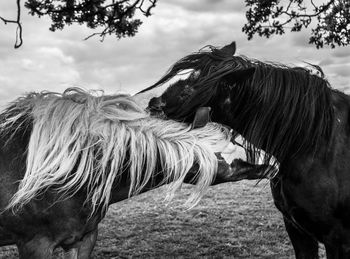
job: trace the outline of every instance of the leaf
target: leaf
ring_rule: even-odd
[[[292,32],[298,32],[308,27],[315,21],[311,33],[309,40],[309,44],[314,44],[317,48],[321,48],[325,45],[329,45],[333,48],[337,46],[345,46],[350,44],[350,1],[337,1],[329,0],[317,5],[313,1],[311,7],[308,1],[300,0],[279,1],[255,0],[245,0],[248,9],[246,13],[247,23],[243,26],[242,31],[246,33],[249,41],[255,34],[269,38],[271,36],[275,34],[280,35],[284,34],[287,27]]]

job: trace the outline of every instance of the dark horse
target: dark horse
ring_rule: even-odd
[[[280,163],[279,172],[271,181],[271,188],[276,207],[282,212],[286,228],[295,251],[296,258],[318,258],[318,241],[325,245],[327,258],[350,258],[350,116],[350,99],[348,95],[331,88],[319,67],[304,68],[264,62],[235,55],[235,44],[233,43],[220,49],[212,47],[187,56],[176,62],[166,75],[154,85],[144,90],[150,89],[166,82],[180,72],[186,70],[191,72],[188,77],[172,84],[160,97],[151,99],[149,109],[154,112],[163,112],[168,118],[186,122],[193,118],[195,110],[202,105],[211,107],[211,120],[230,126],[250,142],[249,149],[257,156],[262,148],[265,152],[265,162],[270,161],[273,155]]]
[[[152,118],[146,113],[129,97],[124,95],[96,97],[77,89],[71,89],[62,94],[49,93],[31,94],[14,102],[1,114],[0,133],[0,246],[14,244],[18,246],[20,258],[51,258],[53,251],[56,247],[63,247],[68,258],[89,258],[96,240],[98,224],[105,215],[108,205],[128,198],[132,195],[155,188],[165,183],[172,182],[169,191],[175,190],[183,181],[198,184],[197,193],[191,201],[195,203],[208,185],[243,178],[250,176],[249,172],[258,177],[267,167],[257,167],[237,160],[231,166],[222,160],[218,160],[218,170],[216,174],[217,158],[213,152],[221,152],[225,143],[229,143],[230,135],[228,130],[219,125],[209,124],[201,128],[192,127],[186,124]]]

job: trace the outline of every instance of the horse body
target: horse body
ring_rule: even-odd
[[[13,138],[10,144],[1,143],[0,158],[0,170],[1,174],[0,189],[0,208],[2,212],[0,216],[0,223],[1,229],[0,244],[4,245],[17,244],[21,258],[50,258],[55,247],[60,245],[68,249],[72,246],[77,245],[79,241],[97,231],[97,225],[102,217],[97,214],[87,221],[90,211],[88,207],[82,209],[82,204],[84,204],[85,198],[82,192],[68,199],[57,202],[58,198],[57,193],[49,190],[25,206],[20,212],[15,214],[10,210],[5,210],[10,200],[17,191],[20,180],[23,180],[26,163],[26,150],[29,140],[29,131],[27,132],[18,132],[18,138]],[[93,241],[86,251],[81,251],[80,254],[90,254],[94,245]]]
[[[105,211],[99,209],[91,216],[91,208],[86,202],[86,190],[84,189],[77,193],[72,197],[60,201],[60,196],[55,190],[49,190],[42,194],[39,198],[32,201],[23,207],[20,212],[14,215],[11,210],[3,212],[0,217],[1,232],[0,241],[0,245],[6,245],[17,244],[21,258],[51,258],[53,250],[57,247],[62,246],[66,252],[76,250],[80,258],[88,258],[92,251],[97,237],[98,225],[105,215]],[[110,204],[129,198],[130,181],[126,170],[120,180],[116,180],[111,192],[111,197]],[[2,181],[0,185],[0,189],[6,192],[7,186],[13,186],[11,192],[7,192],[5,196],[1,196],[2,211],[7,206],[9,199],[14,195],[17,190],[19,181],[23,178],[24,174],[23,169],[20,171],[7,171],[10,176],[22,171],[22,175],[18,177],[9,177],[6,181]],[[159,175],[147,184],[140,192],[141,193],[159,186],[164,182],[164,176],[160,170],[154,174]]]
[[[313,74],[309,70],[297,67],[290,67],[234,56],[235,45],[225,47],[225,51],[216,48],[192,54],[178,61],[162,79],[151,88],[165,82],[181,71],[190,69],[194,70],[187,79],[175,82],[159,97],[153,99],[148,108],[156,112],[162,111],[167,118],[184,121],[191,120],[196,109],[201,106],[208,106],[212,108],[211,117],[212,121],[228,125],[248,140],[247,149],[253,151],[252,159],[260,154],[260,148],[267,152],[264,158],[265,162],[270,162],[273,155],[279,162],[279,172],[271,181],[271,189],[276,206],[283,214],[286,228],[294,248],[296,258],[318,258],[318,242],[325,243],[327,258],[350,258],[350,151],[349,147],[350,143],[350,97],[330,88],[327,81],[323,79],[321,70],[316,71],[322,76]]]
[[[14,137],[6,136],[1,138],[0,159],[0,210],[3,211],[0,216],[0,246],[16,244],[19,248],[20,258],[50,258],[54,249],[60,245],[66,250],[76,250],[80,258],[88,258],[90,255],[95,244],[98,224],[102,219],[104,214],[100,209],[91,217],[91,208],[85,204],[86,196],[86,190],[83,189],[68,199],[60,200],[60,195],[55,191],[50,189],[23,207],[20,212],[14,214],[12,210],[5,210],[9,202],[18,189],[20,181],[24,178],[26,165],[26,154],[31,132],[31,128],[27,128],[18,131]],[[127,172],[114,186],[112,193],[111,204],[128,198],[130,185],[130,181],[126,178]],[[9,137],[11,142],[7,143]],[[160,184],[160,180],[156,183]],[[71,258],[75,258],[74,254]]]
[[[20,99],[1,115],[0,160],[0,245],[17,244],[20,258],[51,258],[54,248],[61,246],[66,250],[68,258],[89,258],[96,240],[98,224],[104,216],[108,205],[126,199],[132,195],[150,190],[171,181],[170,193],[177,189],[185,179],[198,184],[197,192],[201,193],[215,178],[217,159],[214,153],[222,151],[229,140],[229,130],[214,125],[192,130],[190,126],[173,122],[164,124],[158,119],[151,119],[128,98],[123,97],[94,97],[86,93],[74,90],[61,95],[46,93]],[[199,197],[194,196],[190,202],[195,204]],[[81,122],[89,128],[76,127]],[[99,119],[84,120],[91,115]],[[111,137],[112,133],[121,135]],[[80,179],[74,183],[71,179]],[[90,152],[85,157],[83,152]],[[90,107],[91,101],[95,108]],[[216,138],[211,135],[218,133]],[[60,172],[62,178],[57,178]]]
[[[335,117],[332,141],[327,145],[319,147],[315,153],[286,160],[280,167],[280,172],[277,177],[271,180],[271,188],[276,207],[283,213],[286,229],[292,242],[297,258],[318,258],[318,246],[317,241],[322,242],[325,246],[327,254],[327,258],[349,258],[350,254],[350,213],[350,179],[349,175],[350,171],[349,164],[350,152],[349,148],[350,142],[348,130],[349,128],[348,113],[350,106],[347,100],[346,108],[337,114],[337,119]]]

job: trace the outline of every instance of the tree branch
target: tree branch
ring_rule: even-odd
[[[2,20],[6,26],[8,23],[12,23],[17,24],[16,33],[16,39],[15,43],[14,48],[18,48],[23,44],[22,31],[22,26],[20,21],[21,15],[21,11],[20,0],[16,0],[17,10],[17,18],[16,20],[12,20],[6,19],[0,16],[0,20]]]
[[[78,1],[74,0],[24,0],[24,6],[29,9],[30,15],[37,15],[39,18],[46,15],[50,17],[52,21],[50,29],[52,31],[61,30],[66,26],[73,24],[86,24],[87,27],[95,30],[102,27],[102,32],[93,33],[89,36],[85,38],[85,40],[98,35],[101,41],[108,35],[116,34],[117,38],[134,36],[142,22],[142,20],[134,16],[137,11],[147,17],[151,15],[151,10],[155,7],[158,0],[100,0],[96,1],[90,0],[82,0]],[[12,23],[17,25],[16,34],[15,48],[19,48],[23,44],[22,33],[23,30],[21,22],[21,0],[16,0],[17,6],[17,19],[7,19],[0,16],[0,20],[6,24]]]
[[[23,44],[22,33],[22,26],[20,21],[21,15],[21,11],[20,0],[17,0],[17,23],[16,36],[16,40],[14,48],[18,48]]]
[[[311,0],[310,6],[306,5],[307,0],[272,1],[250,0],[245,0],[246,4],[249,8],[246,12],[247,22],[241,30],[247,34],[249,41],[255,34],[269,38],[272,34],[281,35],[285,33],[285,29],[290,28],[290,31],[295,32],[307,28],[316,20],[318,23],[312,25],[311,36],[308,42],[316,45],[316,48],[322,48],[324,44],[330,45],[333,49],[336,45],[343,46],[350,45],[350,33],[349,29],[350,19],[350,4],[349,0],[327,0],[317,4],[315,0]]]
[[[145,0],[135,0],[131,5],[127,6],[125,10],[122,12],[118,13],[118,17],[116,17],[116,18],[121,20],[122,18],[127,16],[131,14],[136,9],[140,10],[142,14],[146,16],[146,17],[151,15],[150,11],[155,7],[158,0],[149,0],[147,1],[151,4],[145,10],[142,8],[145,2]],[[84,40],[87,40],[95,36],[97,36],[101,37],[101,41],[103,41],[106,35],[109,34],[113,33],[113,26],[111,27],[107,24],[105,29],[101,32],[93,33],[90,35],[84,38]],[[112,17],[110,17],[114,22],[116,13],[117,8],[116,8],[119,3],[119,5],[122,3],[128,2],[128,0],[123,0],[121,1],[112,1],[112,4],[107,5],[102,8],[106,9],[109,8],[113,8],[113,13]]]
[[[289,5],[287,10],[286,8],[286,11],[282,11],[281,14],[285,14],[289,16],[295,17],[293,18],[308,17],[314,17],[318,16],[330,7],[334,2],[334,0],[330,0],[326,5],[321,8],[320,9],[319,11],[311,14],[312,13],[308,14],[297,14],[293,15],[292,13],[287,12],[289,8]],[[314,5],[313,2],[312,4]]]

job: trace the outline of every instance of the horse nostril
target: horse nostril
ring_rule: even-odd
[[[162,109],[165,105],[165,103],[163,103],[160,97],[153,97],[149,102],[148,108],[150,109],[148,110],[161,111],[162,111]]]

